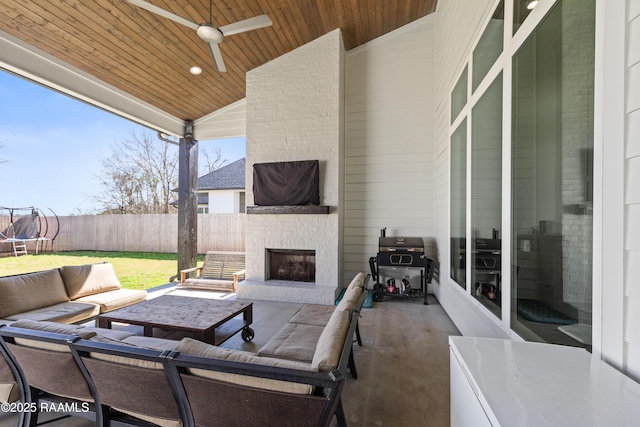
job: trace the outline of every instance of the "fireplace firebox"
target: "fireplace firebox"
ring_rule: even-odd
[[[315,282],[315,273],[316,269],[315,260],[315,250],[285,249],[266,249],[267,262],[265,263],[266,269],[265,280],[278,280],[302,282],[307,282],[311,283]]]

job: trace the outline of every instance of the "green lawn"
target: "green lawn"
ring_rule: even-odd
[[[164,253],[76,251],[72,252],[63,252],[51,254],[43,254],[14,257],[10,256],[0,258],[0,276],[4,276],[45,270],[66,265],[79,265],[92,263],[107,262],[112,263],[119,280],[123,287],[131,289],[147,289],[168,283],[170,278],[177,273],[177,255]],[[199,256],[200,265],[202,260]]]

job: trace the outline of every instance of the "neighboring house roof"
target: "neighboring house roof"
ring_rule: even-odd
[[[198,191],[207,190],[241,189],[245,189],[245,169],[246,159],[244,158],[224,166],[214,171],[202,176],[198,180]]]
[[[208,193],[198,193],[197,196],[197,204],[200,205],[208,205],[208,201],[209,197]],[[179,202],[178,199],[176,199],[172,201],[171,200],[170,204],[177,207]]]

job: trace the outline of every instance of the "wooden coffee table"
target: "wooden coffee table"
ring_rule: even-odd
[[[153,336],[153,329],[158,328],[167,331],[177,331],[188,332],[193,338],[210,344],[219,345],[242,330],[242,339],[247,342],[252,341],[255,332],[249,326],[252,322],[252,303],[190,297],[164,295],[100,315],[97,321],[98,327],[105,328],[111,328],[113,322],[144,326],[144,336]]]

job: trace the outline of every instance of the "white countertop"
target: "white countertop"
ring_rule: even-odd
[[[640,385],[583,349],[557,345],[506,340],[452,336],[449,340],[453,356],[458,360],[493,426],[600,426],[604,427],[621,426],[640,426]]]

